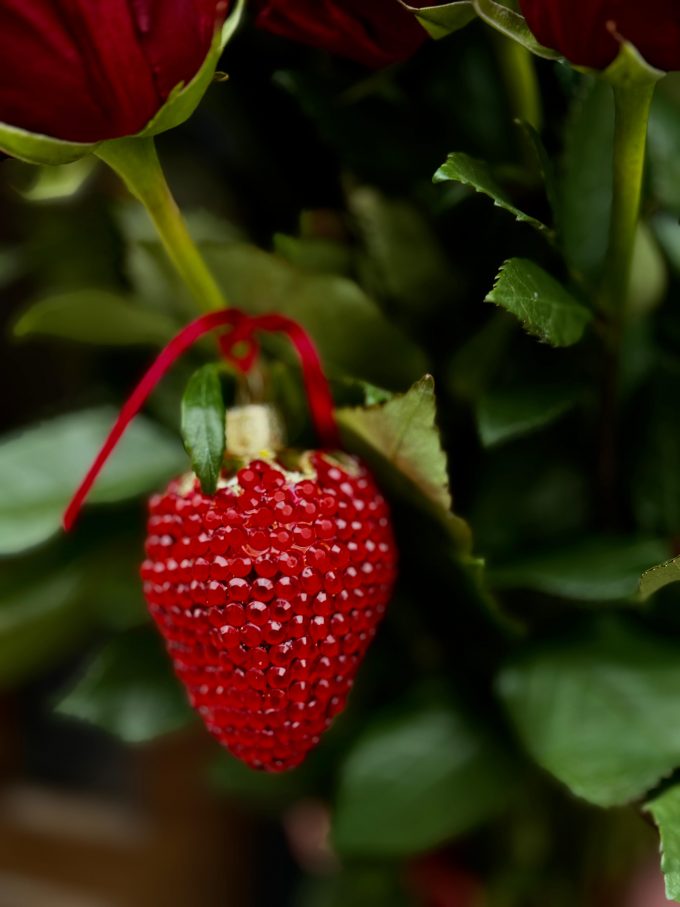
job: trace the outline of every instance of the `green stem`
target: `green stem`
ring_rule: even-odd
[[[105,143],[97,149],[96,154],[120,176],[131,193],[143,204],[156,228],[167,254],[202,311],[208,312],[225,308],[227,304],[222,292],[209,269],[201,253],[191,237],[185,222],[168,185],[159,160],[153,138],[128,138]]]
[[[616,120],[614,147],[614,170],[613,199],[608,250],[601,290],[598,302],[601,310],[616,325],[616,333],[620,333],[625,322],[634,247],[640,213],[649,116],[655,83],[651,81],[623,81],[613,86],[615,102]]]
[[[494,30],[491,34],[498,62],[503,78],[507,94],[511,104],[513,118],[527,123],[540,132],[543,120],[541,95],[535,68],[534,58],[530,51],[516,41]]]
[[[641,206],[649,115],[658,74],[639,69],[636,61],[625,48],[620,57],[607,74],[613,87],[615,104],[615,129],[613,159],[613,196],[608,249],[599,294],[595,301],[605,320],[606,342],[602,363],[602,388],[598,475],[603,525],[616,529],[619,521],[619,408],[621,357],[627,314],[633,256]]]

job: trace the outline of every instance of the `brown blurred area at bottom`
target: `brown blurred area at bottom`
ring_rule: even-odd
[[[133,796],[119,797],[52,786],[26,777],[21,761],[22,743],[10,703],[0,700],[0,907],[214,907],[244,907],[249,902],[247,873],[249,836],[245,820],[212,794],[206,780],[206,763],[212,750],[210,741],[197,730],[132,750],[129,760]]]

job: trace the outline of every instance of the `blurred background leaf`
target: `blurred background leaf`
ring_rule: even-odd
[[[152,629],[136,629],[115,637],[96,655],[80,680],[55,707],[59,714],[93,724],[129,743],[142,743],[184,727],[196,720],[194,712],[190,709],[184,690],[173,675],[169,660],[158,635]]]
[[[0,552],[6,554],[22,551],[47,540],[59,530],[63,513],[78,484],[85,474],[115,419],[115,410],[104,408],[55,418],[0,441],[0,471],[3,475],[4,489],[0,506]],[[149,492],[176,473],[186,468],[186,459],[177,440],[144,417],[139,417],[131,426],[103,472],[89,499],[94,503],[108,503],[125,500]]]
[[[32,304],[18,319],[14,328],[15,335],[20,338],[37,335],[59,338],[104,346],[139,345],[164,346],[178,329],[177,323],[161,313],[147,310],[137,301],[103,290],[92,289],[75,291],[43,299]]]
[[[491,582],[500,588],[516,588],[533,589],[549,594],[584,602],[602,602],[632,599],[638,590],[640,574],[669,555],[670,547],[664,540],[594,537],[580,539],[573,545],[564,545],[555,551],[537,552],[523,561],[517,561],[506,566],[495,566],[490,573]]]
[[[428,850],[488,819],[507,803],[511,776],[503,755],[486,733],[452,706],[430,706],[402,714],[378,724],[358,740],[341,769],[333,839],[341,853],[378,856],[412,854]]]
[[[680,648],[676,642],[653,636],[632,624],[602,623],[582,638],[570,638],[549,644],[516,659],[501,672],[497,685],[520,738],[534,759],[578,795],[600,806],[620,805],[645,795],[680,764],[680,742],[675,717],[680,686]]]

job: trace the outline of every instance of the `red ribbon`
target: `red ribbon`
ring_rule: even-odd
[[[221,349],[226,358],[245,374],[253,367],[259,353],[259,346],[254,335],[258,331],[285,333],[293,344],[299,357],[312,418],[322,446],[337,449],[340,445],[339,434],[333,411],[332,395],[315,345],[303,328],[293,320],[277,314],[252,317],[234,309],[226,309],[199,317],[180,331],[162,351],[124,404],[116,421],[96,458],[72,499],[63,517],[64,529],[70,531],[98,475],[128,426],[140,410],[156,386],[179,357],[205,335],[219,328],[232,327],[231,332],[219,338]],[[235,347],[246,344],[246,351],[239,356],[234,352]]]

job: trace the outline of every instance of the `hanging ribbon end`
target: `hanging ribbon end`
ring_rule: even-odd
[[[65,511],[62,517],[62,527],[65,532],[69,533],[73,530],[83,504],[84,499],[89,490],[91,484],[88,480],[87,484],[83,483],[74,496]]]

